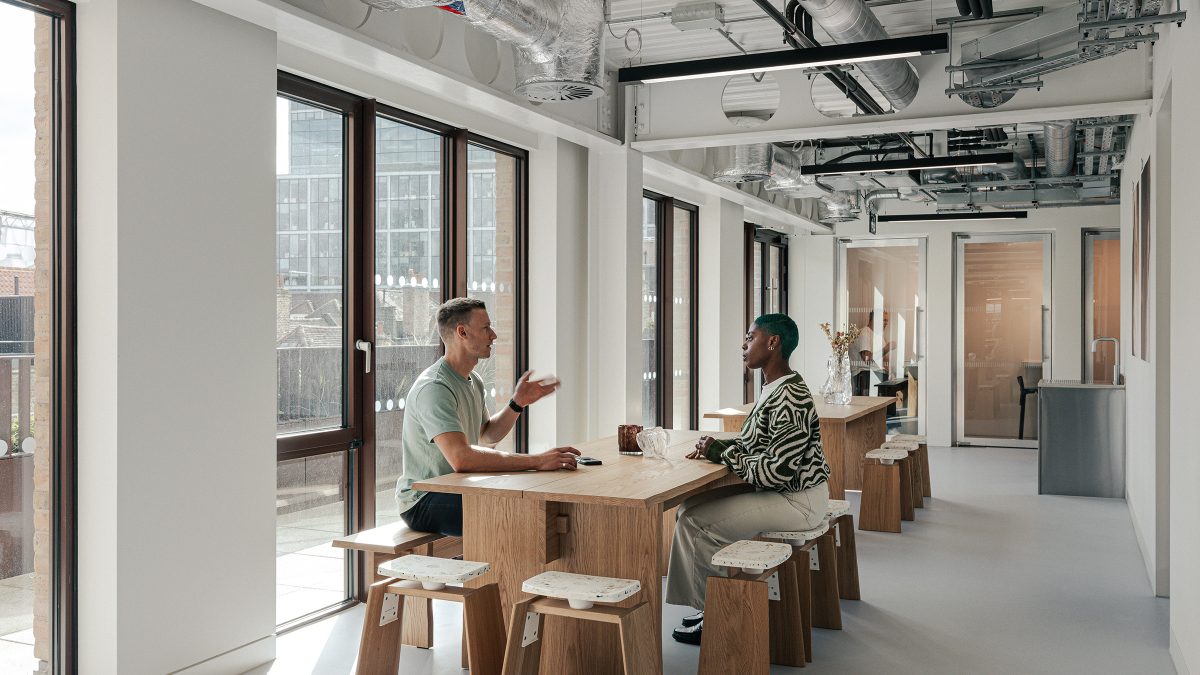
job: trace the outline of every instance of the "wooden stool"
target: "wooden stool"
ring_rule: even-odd
[[[836,549],[837,579],[840,599],[848,600],[861,600],[854,528],[854,519],[849,502],[842,500],[828,500],[828,516],[834,535]]]
[[[726,547],[712,557],[713,564],[730,568],[728,577],[710,576],[707,581],[703,637],[701,643],[698,675],[768,675],[771,663],[804,668],[810,651],[808,636],[799,630],[802,617],[796,565],[791,559],[793,549],[788,544],[743,540]]]
[[[494,583],[473,589],[446,586],[459,584],[490,571],[490,564],[439,558],[420,555],[407,555],[380,565],[378,571],[386,579],[372,584],[369,590],[356,672],[364,675],[395,674],[399,667],[402,628],[406,608],[401,598],[413,597],[460,602],[463,606],[463,621],[467,655],[474,675],[500,675],[505,641],[498,586]]]
[[[376,581],[382,579],[377,570],[381,563],[412,553],[433,554],[434,543],[444,538],[442,534],[423,532],[411,529],[402,520],[389,524],[373,528],[332,540],[332,547],[361,551],[366,559],[365,571]],[[433,647],[433,628],[432,603],[424,598],[408,597],[404,599],[405,617],[402,639],[403,644],[426,648]]]
[[[868,531],[901,532],[903,482],[901,472],[902,466],[899,462],[907,459],[908,452],[902,450],[876,449],[868,452],[864,457],[859,529]],[[908,507],[910,514],[912,509],[910,500]],[[908,491],[903,491],[904,495],[908,496]]]
[[[917,457],[918,464],[921,474],[923,493],[923,497],[932,497],[930,478],[929,459],[926,436],[925,435],[899,434],[892,440],[914,442],[918,444]]]
[[[837,630],[842,629],[839,594],[836,535],[830,528],[830,523],[827,518],[816,528],[804,531],[769,531],[760,533],[760,538],[788,543],[793,549],[793,557],[798,560],[807,556],[807,568],[810,579],[808,597],[801,597],[802,609],[811,611],[811,626]],[[799,570],[800,575],[804,575],[804,570]]]
[[[919,444],[907,441],[893,441],[884,442],[881,448],[886,449],[897,449],[906,451],[908,455],[907,459],[911,481],[910,497],[913,508],[923,508],[923,497],[924,489],[921,483],[921,472],[917,455]]]
[[[539,672],[542,620],[544,615],[615,624],[619,629],[623,668],[625,675],[637,675],[659,671],[661,654],[654,653],[652,636],[662,629],[655,624],[654,613],[646,601],[631,607],[595,606],[595,603],[617,603],[634,595],[642,589],[639,581],[551,571],[530,578],[522,584],[522,591],[535,595],[514,604],[509,623],[503,670],[503,675],[533,675]]]

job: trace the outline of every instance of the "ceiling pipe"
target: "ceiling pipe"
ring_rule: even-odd
[[[1050,176],[1055,177],[1067,176],[1073,174],[1074,164],[1075,138],[1075,122],[1069,121],[1048,122],[1044,124],[1044,137],[1047,169]]]
[[[888,33],[863,0],[800,0],[800,4],[837,44],[849,44],[858,42],[890,39]],[[916,98],[919,82],[915,68],[904,59],[857,63],[856,66],[892,105],[895,110],[903,110]]]

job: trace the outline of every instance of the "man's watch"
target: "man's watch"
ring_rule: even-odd
[[[508,403],[508,407],[518,414],[523,413],[526,408],[515,403],[515,399],[511,399]]]

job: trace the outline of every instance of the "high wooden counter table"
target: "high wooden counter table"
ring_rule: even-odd
[[[615,436],[574,446],[583,454],[603,460],[600,466],[579,466],[576,472],[526,472],[502,474],[453,474],[417,483],[416,489],[463,494],[464,559],[491,563],[493,571],[467,583],[472,586],[498,582],[506,620],[513,603],[529,596],[521,592],[522,581],[544,571],[553,570],[639,580],[641,591],[620,604],[627,607],[648,600],[654,611],[653,630],[638,638],[657,656],[657,673],[661,673],[661,577],[664,513],[694,494],[739,480],[723,465],[684,458],[703,432],[672,430],[665,460],[619,455]],[[617,626],[546,616],[541,656],[543,673],[601,675],[621,673]]]
[[[895,399],[891,397],[873,397],[855,396],[849,405],[833,405],[814,399],[819,418],[823,450],[830,468],[829,495],[830,499],[843,499],[845,489],[862,490],[862,464],[865,453],[882,445],[886,437],[886,409]],[[705,419],[721,419],[724,432],[739,432],[754,403],[703,414]]]

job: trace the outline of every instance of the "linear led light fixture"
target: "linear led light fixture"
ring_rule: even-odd
[[[1011,152],[999,152],[956,156],[916,158],[897,160],[806,165],[801,167],[801,174],[817,176],[932,169],[988,166],[992,165],[1012,163],[1015,155]]]
[[[948,36],[945,32],[932,34],[809,48],[747,54],[743,55],[619,68],[617,82],[625,84],[665,82],[802,68],[806,68],[902,58],[948,52]]]
[[[922,214],[879,215],[876,220],[881,223],[885,222],[904,223],[938,221],[979,220],[1010,220],[1027,218],[1027,211],[999,211],[995,212],[949,212]]]

